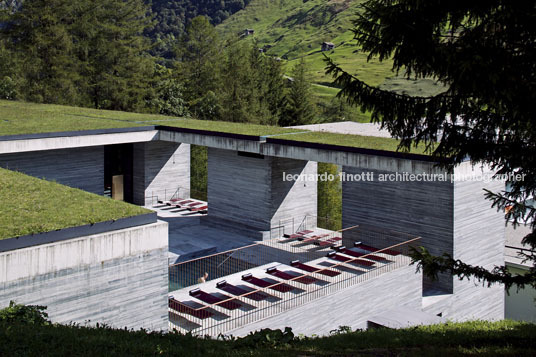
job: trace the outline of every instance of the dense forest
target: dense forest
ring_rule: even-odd
[[[156,22],[154,26],[147,31],[147,35],[157,42],[157,46],[153,49],[152,53],[166,58],[172,57],[174,42],[185,34],[187,27],[196,16],[204,16],[208,18],[212,25],[218,25],[231,15],[247,6],[250,0],[154,0],[152,1],[147,1],[151,6],[152,12]]]

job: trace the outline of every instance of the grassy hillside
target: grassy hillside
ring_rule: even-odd
[[[260,47],[268,48],[266,53],[286,59],[287,74],[299,58],[304,57],[309,68],[309,78],[314,83],[313,89],[318,101],[325,105],[334,98],[339,90],[332,85],[332,78],[325,74],[324,54],[328,55],[349,72],[369,84],[413,95],[427,95],[440,92],[442,88],[431,80],[407,80],[391,71],[392,61],[381,62],[374,60],[367,62],[366,54],[359,51],[351,32],[352,22],[362,0],[253,0],[245,9],[236,13],[217,27],[225,36],[235,36],[247,28],[255,29],[253,37]],[[321,43],[326,41],[335,43],[336,47],[333,51],[321,52]],[[370,115],[356,112],[350,119],[360,121],[370,121]]]

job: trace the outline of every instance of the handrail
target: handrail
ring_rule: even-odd
[[[278,282],[263,288],[259,288],[247,293],[248,294],[237,295],[210,305],[205,305],[199,308],[192,308],[192,310],[197,311],[203,310],[214,307],[233,300],[258,292],[265,292],[269,289],[276,286],[286,284],[283,282]],[[374,255],[383,251],[398,247],[421,239],[421,237],[417,237],[410,240],[393,245],[364,255],[359,257],[352,258],[345,262],[341,262],[330,266],[329,268],[340,266],[345,266],[353,261],[360,259],[365,258],[370,255]],[[317,274],[317,272],[309,273],[297,276],[294,278],[285,281],[292,281],[306,277],[314,277],[313,274]]]

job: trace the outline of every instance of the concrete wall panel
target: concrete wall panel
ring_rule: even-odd
[[[68,186],[82,189],[86,191],[102,195],[104,190],[104,149],[101,145],[96,147],[78,148],[30,152],[0,155],[0,166],[9,169],[22,172],[28,175],[55,181]]]
[[[167,303],[168,275],[167,258],[168,244],[167,223],[159,222],[154,224],[126,229],[49,244],[7,252],[0,254],[0,306],[7,306],[12,299],[18,303],[45,305],[52,321],[62,323],[76,322],[82,324],[104,323],[120,328],[126,327],[135,329],[144,328],[152,330],[167,330]]]

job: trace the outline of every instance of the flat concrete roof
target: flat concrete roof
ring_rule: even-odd
[[[324,132],[356,135],[377,137],[388,138],[392,138],[391,134],[385,129],[380,129],[380,124],[372,123],[361,123],[349,121],[343,121],[345,122],[340,122],[294,126],[288,127],[294,129],[301,129],[318,132]]]

